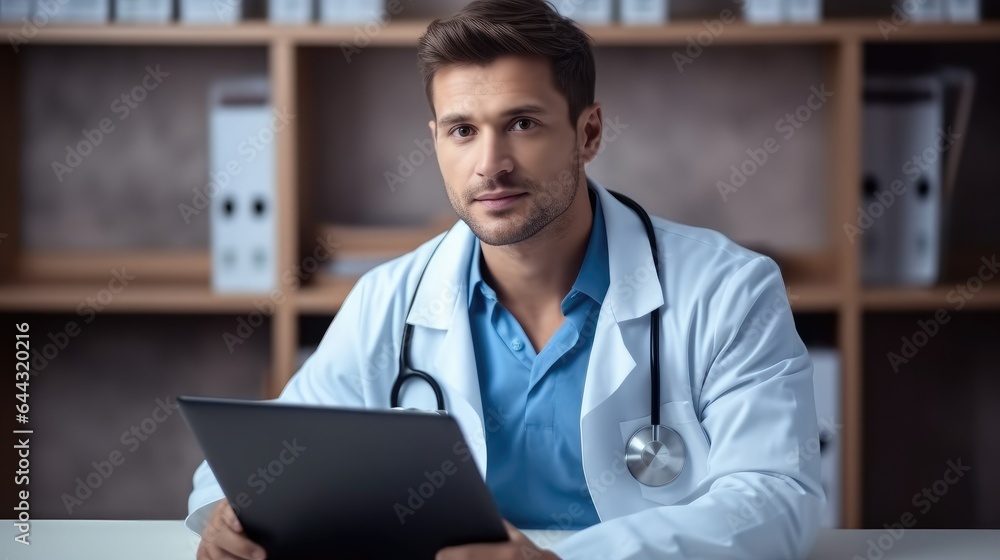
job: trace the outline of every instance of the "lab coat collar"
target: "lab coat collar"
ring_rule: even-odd
[[[588,182],[601,198],[609,247],[610,283],[604,304],[612,311],[617,322],[631,320],[647,314],[664,304],[664,290],[653,264],[651,247],[641,220],[632,210],[620,202],[601,184],[588,177]]]
[[[647,314],[664,303],[663,287],[653,267],[652,252],[641,220],[633,211],[618,201],[603,185],[588,177],[588,185],[596,191],[601,199],[609,247],[610,283],[604,304],[609,307],[617,321],[627,321]],[[414,298],[413,305],[405,321],[413,325],[445,330],[449,329],[456,314],[462,310],[455,308],[465,301],[468,290],[468,272],[477,239],[465,223],[459,220],[440,241],[437,249],[432,256]]]

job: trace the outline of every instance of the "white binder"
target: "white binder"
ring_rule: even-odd
[[[33,0],[0,0],[0,21],[19,22],[24,18],[29,18],[33,13]]]
[[[935,76],[910,78],[868,78],[864,86],[862,207],[857,219],[864,233],[858,236],[862,241],[862,275],[864,284],[881,284],[925,286],[934,284],[938,279],[941,243],[942,201],[942,173],[947,147],[941,148],[947,139],[944,129],[943,104],[943,85]]]
[[[972,22],[979,22],[981,17],[980,12],[980,0],[947,0],[946,9],[948,19],[953,22],[961,22],[965,23]]]
[[[605,25],[611,23],[612,19],[613,4],[612,0],[553,0],[553,3],[559,13],[581,24],[590,25]]]
[[[820,479],[828,500],[822,523],[825,528],[839,528],[841,512],[841,460],[843,431],[841,409],[841,365],[838,351],[830,348],[810,348],[809,353],[813,363],[813,381],[819,430],[821,465]],[[799,452],[803,454],[815,453],[816,446],[807,444],[805,449]]]
[[[668,19],[668,0],[621,0],[620,11],[620,18],[622,23],[626,25],[655,25],[665,23]]]
[[[948,0],[922,0],[912,2],[912,4],[908,2],[903,5],[908,9],[912,5],[912,10],[910,14],[913,21],[918,22],[940,22],[944,20],[945,12],[946,9],[944,4]]]
[[[320,18],[322,22],[330,24],[345,24],[375,22],[381,22],[385,12],[384,0],[320,0]]]
[[[313,0],[269,0],[268,9],[268,14],[269,20],[273,23],[307,23],[312,21],[313,17]]]
[[[115,20],[125,22],[160,23],[165,23],[170,21],[172,17],[172,0],[115,0]]]
[[[214,181],[228,183],[209,190],[214,193],[211,199],[211,242],[212,286],[215,291],[233,293],[268,292],[277,286],[277,248],[275,168],[276,136],[266,76],[222,81],[215,84],[210,93],[210,169]],[[234,161],[240,172],[230,174]]]
[[[180,0],[180,18],[183,23],[193,24],[212,25],[234,24],[242,20],[246,0],[241,1],[229,0]]]
[[[744,18],[748,23],[757,24],[774,24],[782,22],[784,17],[784,13],[783,0],[745,0],[743,7]]]
[[[785,0],[784,10],[786,19],[791,22],[802,23],[818,23],[822,18],[822,0]]]
[[[111,0],[68,0],[58,5],[58,9],[52,10],[50,17],[53,22],[68,23],[105,23],[109,21],[110,17],[110,4]]]

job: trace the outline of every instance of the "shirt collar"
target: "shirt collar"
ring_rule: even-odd
[[[591,232],[581,269],[569,293],[563,303],[564,312],[570,299],[577,292],[585,294],[598,304],[602,304],[610,284],[609,254],[606,228],[600,198],[593,190],[588,188],[588,193],[594,212]],[[473,244],[473,253],[471,261],[468,289],[468,303],[471,308],[475,294],[479,293],[487,298],[495,301],[497,297],[495,292],[482,277],[481,268],[482,253],[481,244],[478,240]]]

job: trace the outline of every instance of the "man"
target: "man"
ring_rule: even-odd
[[[456,418],[508,524],[511,542],[444,548],[439,560],[521,558],[791,558],[805,555],[815,535],[824,496],[818,480],[819,456],[806,450],[818,442],[810,360],[795,330],[779,271],[772,260],[741,248],[717,233],[653,218],[661,271],[653,269],[652,250],[638,215],[583,173],[600,148],[603,110],[594,100],[595,70],[590,38],[541,0],[479,0],[447,19],[433,22],[419,42],[418,58],[433,116],[429,124],[449,200],[461,220],[446,234],[364,276],[350,294],[319,348],[283,391],[282,401],[387,408],[404,324],[412,324],[411,367],[429,372],[442,385],[449,413]],[[682,437],[687,460],[676,479],[662,486],[641,484],[626,466],[623,452],[631,434],[650,423],[650,316],[660,308],[660,422]],[[196,472],[187,526],[204,534],[198,559],[262,558],[264,551],[246,538],[205,463]],[[513,527],[578,529],[578,533],[544,551]],[[428,388],[405,385],[404,406],[434,407]]]

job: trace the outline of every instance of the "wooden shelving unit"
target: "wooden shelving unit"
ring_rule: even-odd
[[[862,316],[869,310],[929,310],[945,306],[949,287],[905,290],[864,288],[860,283],[858,247],[846,239],[839,226],[852,221],[861,202],[856,180],[860,176],[861,100],[864,46],[885,42],[876,20],[836,20],[816,25],[753,26],[740,23],[728,24],[713,44],[752,45],[820,46],[826,55],[824,74],[838,94],[832,101],[827,158],[830,165],[829,254],[814,256],[824,264],[785,275],[795,312],[833,315],[843,368],[843,525],[858,528],[862,522],[862,339]],[[113,313],[202,314],[250,314],[263,296],[223,296],[210,292],[208,257],[206,253],[121,255],[37,254],[23,251],[7,240],[0,244],[0,262],[6,269],[7,283],[0,285],[0,312],[74,312],[80,302],[102,287],[98,282],[109,269],[123,265],[157,281],[141,281],[118,297],[110,308]],[[262,23],[247,23],[231,27],[145,26],[44,27],[22,49],[40,45],[99,46],[253,46],[266,48],[274,103],[296,114],[307,77],[301,75],[300,50],[304,47],[336,47],[355,38],[356,28],[313,25],[277,27]],[[350,278],[338,283],[287,288],[271,319],[272,353],[270,395],[278,393],[293,373],[300,316],[335,314],[354,283]],[[301,195],[299,155],[302,122],[295,121],[276,137],[280,270],[290,270],[299,260]],[[0,213],[5,224],[17,225],[19,198],[20,173],[15,155],[19,150],[16,88],[5,87],[18,79],[18,57],[8,49],[0,56],[0,76],[5,76],[0,92],[0,106],[7,108],[0,118]],[[678,22],[659,27],[639,28],[612,26],[587,28],[599,47],[682,46],[705,29],[701,22]],[[1000,22],[986,22],[975,25],[907,25],[890,35],[893,42],[934,43],[1000,42]],[[369,37],[367,47],[413,47],[429,21],[395,21]],[[971,309],[1000,309],[1000,289],[989,286],[968,303]],[[19,32],[16,27],[0,26],[0,37]]]

